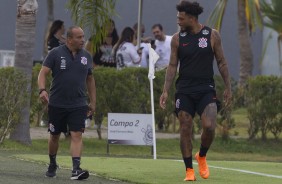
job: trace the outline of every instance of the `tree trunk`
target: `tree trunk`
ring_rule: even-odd
[[[54,1],[52,0],[47,0],[47,8],[48,14],[47,19],[48,23],[47,21],[47,27],[45,29],[44,39],[43,54],[44,59],[46,55],[47,55],[48,51],[47,43],[47,39],[49,32],[49,30],[54,20]]]
[[[239,37],[240,53],[240,66],[239,83],[239,87],[244,87],[248,78],[248,77],[252,75],[253,63],[253,55],[250,42],[249,33],[248,29],[247,28],[247,23],[245,10],[246,4],[245,0],[238,0],[238,33]]]
[[[21,113],[20,121],[15,128],[15,129],[10,135],[10,139],[18,141],[24,144],[31,144],[30,129],[30,105],[31,83],[32,75],[33,59],[32,61],[35,44],[35,33],[36,17],[36,13],[38,5],[36,0],[18,0],[18,5],[17,10],[18,8],[17,14],[18,13],[16,21],[15,46],[15,67],[23,71],[27,75],[28,81],[28,90],[29,94],[27,102],[24,108]]]

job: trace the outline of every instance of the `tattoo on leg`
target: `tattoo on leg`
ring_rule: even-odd
[[[212,104],[208,104],[205,109],[201,116],[202,122],[203,131],[205,132],[210,131],[214,131],[214,130],[216,126],[216,122],[217,108],[216,103],[210,103]]]
[[[181,111],[178,115],[180,123],[180,147],[182,154],[183,157],[190,157],[192,154],[192,133],[193,121],[191,115],[190,115],[186,112]]]
[[[209,118],[217,117],[216,116],[217,112],[217,108],[216,103],[210,103],[212,104],[208,104],[206,107],[204,111],[204,115]]]

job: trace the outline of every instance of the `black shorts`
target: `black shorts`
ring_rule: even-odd
[[[206,106],[211,103],[215,103],[217,102],[216,93],[215,91],[209,91],[205,93],[190,94],[186,94],[176,93],[175,96],[175,112],[178,117],[178,114],[181,110],[187,112],[193,117],[194,117],[196,112],[201,116]]]
[[[48,105],[48,114],[49,118],[48,127],[48,131],[53,135],[57,135],[61,133],[62,132],[67,132],[67,128],[69,128],[69,131],[75,131],[84,132],[85,126],[85,121],[87,117],[88,106],[79,107],[73,108],[61,108]]]

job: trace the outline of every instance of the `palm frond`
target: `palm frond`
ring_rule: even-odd
[[[278,49],[278,55],[280,66],[280,71],[282,71],[282,63],[281,52],[282,34],[282,10],[282,1],[280,0],[271,0],[269,3],[265,0],[261,0],[261,9],[264,19],[264,25],[274,30],[278,33],[277,43]]]
[[[264,25],[272,29],[273,29],[280,34],[282,33],[282,10],[282,1],[280,0],[273,0],[269,3],[266,2],[268,1],[262,0],[260,6],[261,4],[261,8],[262,14],[264,18]]]
[[[73,19],[76,24],[83,28],[85,32],[91,34],[89,35],[93,35],[92,39],[93,45],[93,52],[95,52],[97,48],[96,46],[101,44],[100,43],[102,42],[102,38],[104,38],[106,33],[105,26],[109,23],[111,16],[112,18],[115,14],[116,16],[115,7],[115,0],[69,0],[67,7],[71,12],[72,19]]]
[[[225,12],[226,6],[228,0],[219,0],[216,5],[214,9],[210,15],[207,21],[207,25],[216,29],[219,30],[221,29],[223,17]]]
[[[255,31],[256,26],[260,27],[261,29],[263,22],[262,24],[262,19],[260,11],[260,7],[259,0],[246,0],[246,6],[245,10],[246,16],[250,31]],[[228,0],[218,0],[218,1],[214,9],[210,15],[207,21],[207,25],[208,25],[215,28],[216,29],[220,30],[222,25],[222,22],[226,7]]]
[[[256,27],[262,28],[263,23],[261,14],[260,9],[260,7],[259,0],[246,0],[246,5],[245,9],[246,17],[248,23],[249,29],[252,32],[254,32]]]

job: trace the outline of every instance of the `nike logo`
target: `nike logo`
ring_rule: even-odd
[[[183,43],[182,46],[184,47],[188,45],[190,43]]]

